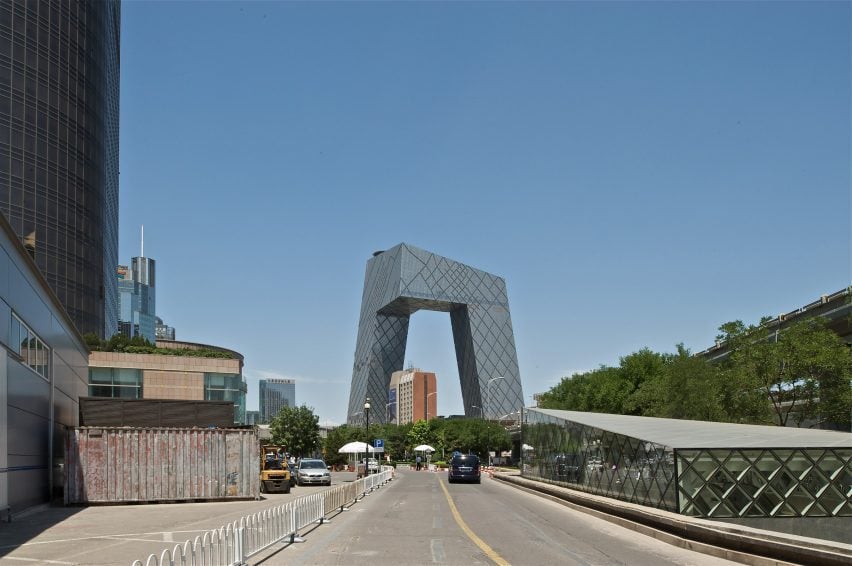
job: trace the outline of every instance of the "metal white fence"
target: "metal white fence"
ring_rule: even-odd
[[[329,514],[340,511],[392,480],[394,471],[392,467],[383,466],[380,472],[349,483],[296,499],[292,502],[245,517],[168,549],[163,550],[159,556],[151,553],[146,561],[134,560],[130,566],[241,566],[247,564],[247,559],[278,543],[302,541],[299,532],[312,524],[325,522]]]

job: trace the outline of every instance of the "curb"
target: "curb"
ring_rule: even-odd
[[[577,491],[562,487],[526,479],[516,474],[512,475],[498,472],[494,478],[524,490],[542,495],[567,506],[682,548],[686,548],[706,554],[755,566],[776,566],[780,564],[819,564],[827,566],[849,565],[852,561],[852,546],[815,539],[734,526],[730,524],[717,524],[707,520],[688,517],[674,513]]]

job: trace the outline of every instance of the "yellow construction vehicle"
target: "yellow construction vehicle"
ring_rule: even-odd
[[[260,489],[261,493],[290,493],[291,481],[291,476],[283,446],[273,445],[262,445],[260,453]]]

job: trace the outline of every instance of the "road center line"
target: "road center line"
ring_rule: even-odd
[[[440,477],[438,481],[445,495],[454,518],[458,525],[468,537],[471,540],[498,566],[510,566],[508,562],[501,557],[489,546],[472,531],[465,523],[457,509],[442,479]]]

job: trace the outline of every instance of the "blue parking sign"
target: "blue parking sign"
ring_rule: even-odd
[[[383,450],[384,446],[384,440],[382,439],[374,439],[374,448]]]

